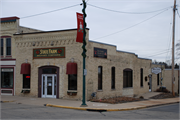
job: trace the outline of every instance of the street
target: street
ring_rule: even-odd
[[[127,111],[107,112],[99,112],[85,111],[69,109],[58,108],[52,107],[38,106],[28,105],[13,103],[1,103],[1,119],[179,119],[179,105],[178,103],[148,108],[144,109]]]

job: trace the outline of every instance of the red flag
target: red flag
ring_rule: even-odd
[[[79,13],[75,13],[77,14],[77,35],[76,42],[80,42],[83,43],[83,27],[84,29],[83,22],[83,14]]]

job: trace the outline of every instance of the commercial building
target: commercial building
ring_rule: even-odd
[[[19,18],[17,17],[1,18],[1,94],[17,95],[21,96],[42,97],[69,99],[74,99],[81,100],[82,98],[83,65],[82,52],[82,43],[76,42],[77,29],[73,29],[53,31],[44,31],[23,27],[19,25]],[[164,66],[160,66],[163,69],[161,74],[157,75],[151,72],[151,69],[155,67],[159,67],[158,65],[152,64],[152,59],[139,58],[137,54],[117,50],[115,45],[101,43],[89,40],[89,29],[86,29],[87,33],[86,38],[87,45],[86,47],[87,51],[86,64],[87,73],[86,78],[86,98],[87,100],[91,98],[91,94],[95,92],[97,98],[113,97],[118,96],[136,96],[148,92],[149,90],[154,91],[161,85],[156,82],[163,77],[163,85],[167,84],[164,76],[167,75]],[[177,79],[177,74],[175,74]]]

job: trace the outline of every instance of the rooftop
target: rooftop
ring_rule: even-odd
[[[13,17],[9,17],[1,18],[1,23],[8,22],[14,22],[18,19],[20,19],[20,18],[15,16]]]

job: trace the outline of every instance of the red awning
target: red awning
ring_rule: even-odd
[[[29,63],[24,63],[22,64],[21,65],[21,70],[20,74],[30,74],[31,66]]]
[[[69,62],[68,64],[67,62],[66,73],[67,74],[77,74],[77,63],[75,63]]]

